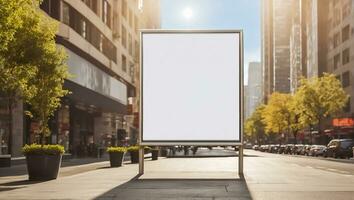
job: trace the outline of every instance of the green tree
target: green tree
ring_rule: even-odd
[[[261,144],[263,139],[265,135],[265,125],[262,120],[263,120],[262,115],[263,111],[265,107],[263,104],[260,104],[255,110],[250,117],[246,120],[245,125],[245,130],[246,136],[257,142],[257,144]]]
[[[1,13],[0,25],[8,28],[10,31],[3,31],[0,28],[0,40],[4,41],[0,48],[0,91],[8,98],[9,116],[9,149],[11,149],[12,127],[12,110],[14,105],[18,99],[22,99],[26,102],[31,105],[32,113],[28,112],[39,122],[40,127],[39,131],[42,137],[42,143],[44,143],[43,136],[49,133],[47,122],[49,118],[60,104],[60,98],[68,92],[62,88],[63,80],[68,76],[67,69],[65,62],[66,57],[63,50],[57,49],[54,38],[57,30],[57,25],[55,21],[43,14],[39,9],[39,5],[40,1],[30,0],[8,1],[10,0],[0,0],[0,10],[6,12],[11,12],[16,11],[14,16],[10,13]]]
[[[289,106],[289,101],[291,100],[291,96],[290,94],[286,94],[275,92],[270,96],[270,98],[268,103],[265,107],[262,114],[263,118],[263,121],[265,125],[265,129],[267,133],[272,133],[284,134],[285,131],[290,132],[290,128],[291,116]]]
[[[36,68],[34,67],[37,57],[33,55],[36,53],[30,45],[33,41],[31,40],[32,30],[36,27],[32,27],[33,23],[30,19],[36,11],[33,7],[39,3],[32,0],[20,0],[14,1],[4,0],[0,0],[0,78],[0,93],[8,99],[7,103],[9,115],[8,123],[9,135],[9,142],[8,153],[11,154],[12,142],[13,117],[12,116],[13,108],[19,98],[26,100],[30,99],[34,94],[35,88],[28,83],[34,76],[36,72]]]
[[[34,37],[33,40],[36,40],[35,50],[38,54],[39,58],[36,67],[37,71],[30,83],[36,88],[36,92],[34,96],[27,101],[31,106],[31,114],[36,121],[38,122],[39,126],[40,141],[42,145],[45,144],[45,137],[49,135],[50,131],[48,125],[48,121],[55,111],[61,104],[61,98],[69,92],[63,88],[64,80],[69,76],[66,63],[67,56],[64,50],[60,48],[57,48],[55,41],[55,34],[58,28],[58,23],[41,13],[36,13],[36,33],[35,35],[40,37]]]
[[[301,85],[296,93],[296,97],[297,111],[300,115],[300,120],[303,124],[307,124],[312,125],[318,124],[320,135],[322,132],[322,123],[325,118],[342,110],[346,104],[348,99],[348,95],[344,91],[340,82],[333,74],[324,73],[322,77],[316,77],[308,80],[303,78],[301,81]]]

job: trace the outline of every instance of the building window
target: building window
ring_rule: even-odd
[[[339,32],[335,34],[333,38],[333,45],[335,49],[340,43],[340,33]]]
[[[348,63],[349,63],[350,59],[350,55],[349,48],[348,48],[344,50],[342,54],[342,65],[344,65]]]
[[[349,97],[347,102],[344,108],[343,107],[344,112],[348,112],[346,113],[351,112],[351,106],[350,101],[351,103],[351,97]]]
[[[132,37],[130,33],[129,36],[129,43],[128,50],[130,55],[132,55],[133,51],[132,44]]]
[[[338,55],[335,55],[333,61],[334,59],[334,70],[338,68],[340,65],[340,53],[336,54]]]
[[[113,37],[114,39],[118,39],[119,37],[119,20],[118,15],[115,11],[113,14],[113,27],[112,25],[113,31]]]
[[[121,6],[122,10],[122,15],[126,20],[127,16],[127,4],[126,0],[123,0],[122,3],[122,8]]]
[[[344,88],[349,86],[350,84],[350,74],[348,70],[346,73],[345,71],[342,75],[342,85]]]
[[[129,62],[129,74],[131,78],[134,78],[134,64],[131,62]]]
[[[69,12],[70,8],[68,4],[64,3],[63,2],[62,9],[62,19],[64,24],[69,25],[70,21]]]
[[[126,72],[127,66],[127,60],[125,55],[122,55],[122,69],[125,73]]]
[[[342,42],[344,42],[349,39],[350,32],[350,28],[348,24],[347,26],[342,29]]]
[[[122,44],[126,49],[127,45],[127,37],[126,39],[127,35],[127,32],[125,27],[122,23],[122,37],[121,35],[122,40]]]
[[[102,34],[97,27],[96,27],[91,23],[82,15],[77,11],[69,5],[65,3],[63,3],[63,13],[65,17],[63,17],[63,21],[67,24],[74,30],[84,38],[91,44],[100,51],[108,58],[114,61],[115,63],[117,60],[117,52],[116,48],[113,43]]]
[[[97,2],[99,1],[95,0],[82,0],[95,14],[99,13],[96,11],[98,11],[97,7],[98,9]]]
[[[43,0],[41,4],[40,3],[40,8],[44,11],[50,16],[57,20],[59,20],[60,16],[60,1],[58,0]]]
[[[82,19],[82,25],[81,32],[81,36],[85,38],[87,37],[87,32],[86,21]]]
[[[111,27],[111,8],[107,0],[103,0],[102,11],[102,15],[103,21],[110,29]]]

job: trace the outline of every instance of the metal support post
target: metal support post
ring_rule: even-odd
[[[239,160],[238,164],[239,164],[238,168],[240,178],[241,177],[243,177],[243,147],[242,143],[239,147],[239,154],[238,156]]]
[[[142,146],[140,146],[139,153],[139,175],[145,174],[144,173],[144,147]]]

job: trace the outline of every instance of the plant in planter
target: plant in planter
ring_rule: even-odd
[[[29,145],[25,145],[22,150],[24,155],[26,156],[28,174],[29,176],[29,180],[49,180],[57,178],[61,162],[62,155],[64,152],[64,147],[59,145],[46,145],[33,144]]]
[[[152,160],[158,160],[159,149],[157,148],[152,148],[151,151],[152,156]]]
[[[129,146],[127,149],[128,153],[129,152],[131,159],[131,163],[138,163],[139,161],[139,152],[140,146]]]
[[[109,154],[110,159],[110,163],[111,167],[118,167],[122,166],[124,155],[127,150],[127,148],[123,147],[109,147],[108,146],[107,151]]]
[[[48,124],[49,119],[53,116],[54,112],[61,104],[61,98],[69,92],[63,88],[64,80],[69,77],[67,66],[65,62],[67,57],[63,49],[58,49],[55,42],[55,34],[58,29],[57,23],[38,10],[38,5],[33,5],[31,15],[25,17],[29,17],[27,25],[33,28],[27,32],[26,40],[30,39],[29,46],[25,45],[25,49],[30,48],[27,56],[36,56],[36,60],[31,67],[35,69],[35,73],[28,83],[34,88],[32,97],[26,101],[29,105],[30,110],[25,113],[38,123],[38,127],[35,133],[39,135],[39,141],[40,145],[36,144],[28,145],[23,148],[23,151],[26,156],[28,172],[30,180],[41,180],[56,179],[64,150],[61,146],[46,144],[47,138],[50,134],[50,130]]]

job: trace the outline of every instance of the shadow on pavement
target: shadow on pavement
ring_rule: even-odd
[[[74,166],[84,165],[88,164],[101,162],[106,161],[108,161],[108,156],[101,158],[76,158],[64,160],[62,161],[61,168],[69,167]],[[21,164],[19,165],[14,165],[10,167],[2,168],[0,168],[0,177],[13,176],[27,175],[27,169],[25,164]]]
[[[137,176],[125,183],[116,187],[97,197],[95,200],[112,199],[122,199],[126,200],[141,199],[149,199],[153,200],[166,199],[238,199],[248,200],[252,199],[246,182],[244,178],[236,179],[142,179]]]
[[[28,185],[35,184],[44,182],[46,181],[37,181],[23,180],[19,180],[21,181],[16,181],[4,183],[0,184],[0,186],[13,186]]]

